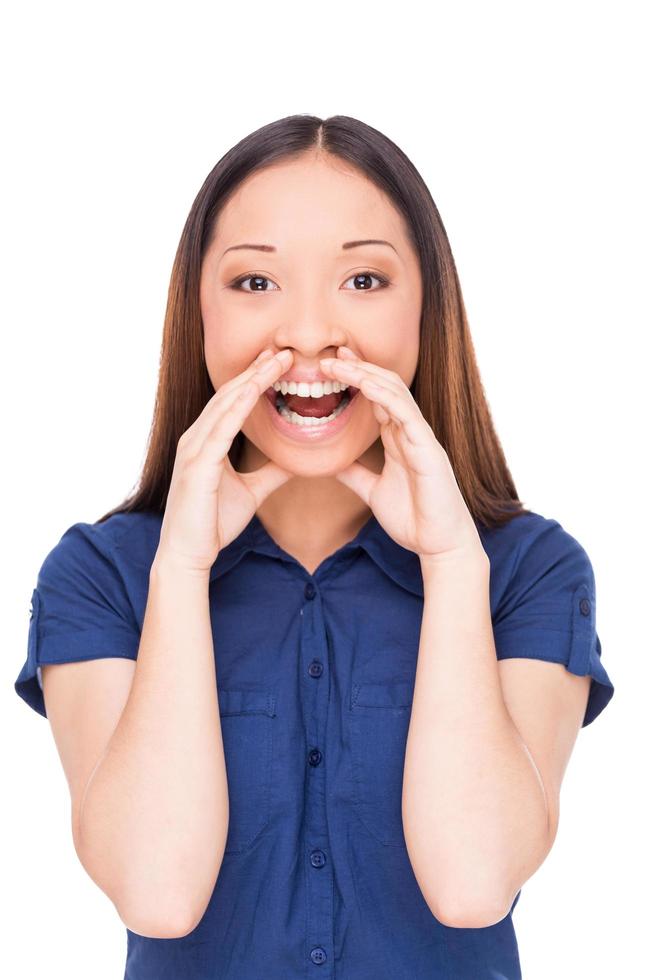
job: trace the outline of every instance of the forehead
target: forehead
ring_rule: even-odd
[[[402,216],[391,201],[372,181],[345,161],[310,158],[277,163],[251,175],[237,187],[224,206],[217,220],[213,238],[214,247],[222,249],[241,241],[269,242],[280,246],[304,238],[315,243],[316,235],[324,237],[325,241],[340,247],[343,241],[361,238],[384,238],[393,241],[397,248],[409,247]]]

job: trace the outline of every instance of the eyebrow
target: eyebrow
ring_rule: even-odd
[[[366,245],[385,245],[391,247],[397,254],[397,249],[389,242],[385,240],[371,239],[365,239],[346,242],[341,246],[344,250]],[[228,252],[232,250],[251,249],[266,252],[277,252],[277,247],[266,244],[260,244],[246,243],[229,247],[222,253],[221,258]]]

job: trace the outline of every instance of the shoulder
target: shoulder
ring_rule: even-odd
[[[110,541],[115,560],[119,563],[125,563],[138,567],[150,568],[159,543],[163,514],[151,511],[141,511],[115,514],[100,524],[93,525],[99,534]]]
[[[568,553],[585,553],[582,545],[576,537],[556,519],[548,517],[534,511],[528,511],[519,515],[501,527],[493,528],[478,527],[481,541],[490,558],[496,562],[517,561],[528,558],[530,554],[537,553],[540,559],[549,555],[558,556]]]
[[[126,571],[130,569],[149,568],[158,545],[162,516],[153,512],[116,513],[102,522],[77,522],[68,527],[46,555],[39,573],[40,583],[54,574],[60,576],[67,573],[100,575],[104,572]]]
[[[571,582],[586,581],[594,593],[594,580],[592,566],[587,552],[577,537],[557,520],[531,510],[518,516],[502,527],[489,529],[479,528],[480,538],[491,562],[491,573],[498,589],[515,583],[529,584],[545,578],[551,583],[555,579],[567,579]]]

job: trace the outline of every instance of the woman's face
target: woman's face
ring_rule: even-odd
[[[278,379],[333,380],[321,370],[320,357],[335,357],[338,345],[347,345],[359,358],[396,372],[410,387],[417,368],[422,291],[420,264],[405,231],[403,219],[385,195],[358,171],[338,158],[310,153],[295,161],[271,166],[244,181],[222,209],[202,265],[200,295],[207,369],[215,390],[246,368],[264,348],[290,349],[294,360]],[[262,394],[241,429],[262,454],[293,474],[304,476],[333,476],[365,453],[379,438],[380,428],[368,399],[360,391],[342,417],[345,423],[321,434],[317,425],[309,433],[279,419],[272,404]],[[390,245],[368,244],[345,248],[343,244],[367,239],[386,240]],[[251,246],[267,245],[266,251]]]

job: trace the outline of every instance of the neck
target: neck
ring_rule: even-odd
[[[370,518],[372,512],[359,496],[334,477],[314,477],[294,476],[265,499],[257,511],[257,516],[271,536],[282,548],[292,554],[301,553],[318,556],[328,555],[352,539]],[[263,466],[269,459],[245,437],[238,465],[238,472],[250,472]],[[357,461],[375,473],[380,473],[383,467],[384,452],[379,438]]]

